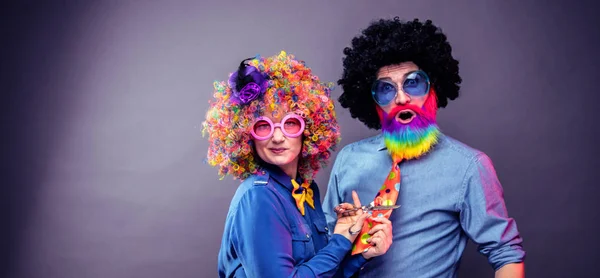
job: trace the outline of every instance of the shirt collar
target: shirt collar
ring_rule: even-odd
[[[377,145],[377,151],[380,151],[387,150],[387,146],[385,144],[384,137],[383,139],[383,134],[378,134],[375,139],[377,142],[376,147]]]
[[[265,163],[263,163],[263,167],[275,181],[282,185],[291,192],[293,191],[293,186],[291,182],[291,177],[290,177],[277,166]],[[300,184],[302,183],[300,178],[298,174],[297,176],[296,181],[299,185]]]

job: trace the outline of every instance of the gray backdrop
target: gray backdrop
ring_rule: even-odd
[[[430,18],[448,34],[464,80],[461,97],[439,113],[439,122],[445,133],[485,152],[492,158],[503,186],[510,215],[517,220],[527,254],[527,277],[593,277],[598,261],[598,175],[596,157],[596,110],[599,55],[598,21],[594,5],[575,1],[276,1],[175,1],[57,1],[52,4],[17,3],[3,4],[1,33],[2,151],[2,235],[2,277],[42,277],[46,278],[95,277],[215,277],[218,249],[228,204],[239,182],[227,178],[219,182],[216,169],[203,163],[208,146],[199,129],[212,94],[212,81],[225,79],[241,60],[256,54],[273,55],[283,49],[306,61],[323,80],[335,81],[341,74],[342,49],[372,19],[397,15],[405,19]],[[464,254],[460,277],[493,277],[492,270],[471,244]],[[378,133],[368,130],[338,105],[337,110],[343,133],[341,146]],[[324,193],[330,167],[320,172],[317,182]]]

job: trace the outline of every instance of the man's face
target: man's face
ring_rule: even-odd
[[[410,95],[403,90],[403,85],[409,73],[419,70],[418,66],[412,62],[404,62],[400,64],[382,67],[377,74],[377,80],[384,80],[396,84],[397,93],[390,103],[385,105],[378,105],[384,113],[395,117],[396,121],[404,125],[409,124],[416,118],[417,114],[410,106],[416,106],[421,110],[429,97],[429,93],[419,96]],[[390,115],[391,112],[394,115]]]
[[[379,102],[376,101],[377,108],[384,130],[395,130],[409,128],[424,128],[436,122],[437,103],[434,91],[430,89],[428,77],[416,74],[419,69],[417,65],[412,62],[403,62],[403,63],[383,67],[378,71],[377,78],[379,85],[373,87],[375,92],[379,93]],[[390,102],[381,104],[381,100]]]
[[[400,64],[383,67],[379,70],[376,81],[373,86],[373,97],[375,101],[378,114],[381,120],[385,143],[394,160],[409,159],[418,157],[429,151],[431,147],[437,142],[439,132],[436,122],[437,102],[434,90],[430,88],[429,80],[424,72],[420,72],[418,67],[413,62],[405,62]]]

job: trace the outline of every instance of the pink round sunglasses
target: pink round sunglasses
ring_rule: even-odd
[[[282,119],[280,123],[273,123],[272,120],[267,117],[259,117],[254,123],[250,131],[253,137],[258,140],[265,140],[269,139],[274,134],[275,128],[279,127],[284,135],[290,138],[294,138],[300,136],[303,132],[305,128],[305,122],[303,118],[296,114],[291,113],[293,114],[289,114]]]

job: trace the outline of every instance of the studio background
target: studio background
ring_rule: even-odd
[[[388,17],[432,19],[448,36],[463,79],[460,97],[439,112],[438,122],[445,133],[489,155],[497,168],[510,216],[515,218],[524,241],[527,277],[595,277],[599,258],[598,215],[597,128],[599,21],[593,1],[390,1],[180,1],[109,0],[103,1],[14,1],[2,4],[0,71],[2,149],[1,172],[2,193],[0,201],[2,214],[0,277],[23,278],[217,277],[217,254],[229,202],[239,182],[228,177],[220,181],[216,170],[204,162],[208,145],[200,130],[212,93],[212,81],[226,79],[242,59],[258,54],[269,56],[285,50],[303,60],[325,81],[336,81],[341,75],[342,50],[373,18]],[[340,147],[378,133],[352,118],[337,102],[341,89],[333,91],[343,138]],[[471,244],[463,256],[459,277],[493,277],[493,270]],[[329,167],[320,171],[317,181],[324,196],[333,156]]]

